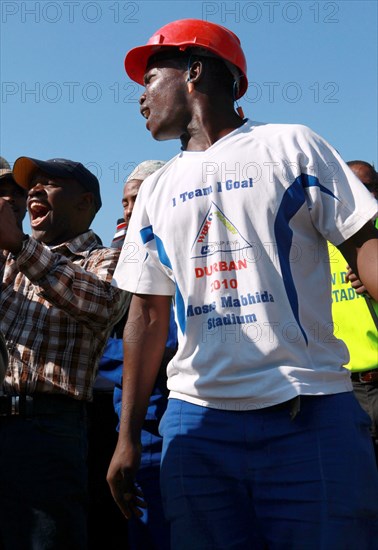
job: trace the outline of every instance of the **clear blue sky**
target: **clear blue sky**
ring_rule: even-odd
[[[377,78],[378,72],[377,1],[241,1],[237,2],[171,1],[31,1],[1,1],[1,115],[0,152],[12,165],[17,156],[24,155],[42,159],[62,157],[80,161],[99,176],[104,204],[92,226],[107,245],[114,234],[116,220],[121,214],[120,204],[123,182],[134,166],[145,159],[169,159],[179,150],[178,141],[157,142],[152,139],[139,112],[137,100],[143,89],[128,79],[123,67],[124,56],[131,47],[144,44],[157,29],[172,20],[190,17],[204,19],[227,26],[240,37],[247,59],[250,84],[246,97],[240,101],[246,116],[259,121],[301,123],[308,125],[334,145],[346,161],[359,158],[378,165],[377,140]]]

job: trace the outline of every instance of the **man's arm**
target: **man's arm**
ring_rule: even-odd
[[[344,256],[354,275],[350,275],[353,280],[359,279],[368,293],[374,300],[378,301],[378,231],[374,227],[370,221],[354,235],[337,247]]]
[[[61,254],[53,251],[31,237],[27,241],[22,231],[18,228],[15,216],[9,204],[4,200],[0,198],[0,249],[4,249],[14,254],[18,269],[34,284],[37,293],[53,305],[64,311],[77,320],[99,330],[116,323],[123,314],[126,308],[127,293],[111,285],[113,275],[119,256],[119,250],[108,248],[101,248],[92,250],[86,259],[81,262],[83,266]]]
[[[78,321],[100,330],[117,322],[125,312],[127,296],[126,292],[113,286],[111,282],[114,271],[119,255],[119,251],[108,248],[92,249],[86,257],[77,255],[77,259],[71,259],[56,251],[51,250],[31,237],[16,257],[17,268],[33,283],[37,294]]]
[[[170,314],[171,296],[134,295],[131,303],[128,320],[124,332],[124,356],[122,409],[118,442],[108,470],[107,479],[113,498],[127,519],[133,515],[140,516],[141,512],[137,507],[146,507],[142,495],[135,487],[135,476],[139,466],[141,450],[140,435],[148,404],[163,356],[168,333]]]

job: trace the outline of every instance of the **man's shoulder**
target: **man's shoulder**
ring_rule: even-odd
[[[116,248],[97,244],[97,245],[90,247],[83,251],[84,255],[91,257],[101,257],[105,259],[117,261],[119,257],[121,252],[121,248]]]
[[[254,135],[263,138],[280,138],[283,136],[287,137],[302,136],[307,137],[305,136],[314,135],[314,131],[309,127],[303,124],[295,123],[275,123],[263,122],[251,121],[250,125]]]
[[[77,236],[69,241],[57,246],[64,246],[68,248],[72,253],[86,253],[94,251],[110,251],[117,250],[110,247],[104,246],[100,238],[96,234],[93,230],[89,229],[88,231]]]
[[[250,131],[251,140],[260,144],[267,150],[274,151],[275,155],[294,160],[305,151],[307,156],[312,158],[315,151],[322,151],[325,153],[330,150],[329,143],[311,128],[303,124],[295,123],[290,124],[282,123],[269,123],[251,122]]]
[[[101,259],[109,262],[116,263],[118,260],[121,250],[116,248],[105,246],[102,243],[101,239],[91,230],[86,232],[65,244],[66,247],[70,252],[72,254],[80,259],[88,260],[97,262]]]

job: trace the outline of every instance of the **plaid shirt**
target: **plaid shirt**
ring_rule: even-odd
[[[68,395],[78,399],[91,400],[94,380],[97,373],[98,363],[113,325],[125,314],[127,293],[111,285],[112,276],[119,256],[118,250],[100,246],[95,234],[90,230],[70,241],[50,248],[30,237],[25,243],[22,250],[16,257],[0,255],[0,269],[4,274],[0,303],[1,327],[5,336],[9,353],[9,365],[3,387],[6,394],[32,394],[36,392],[50,392]]]

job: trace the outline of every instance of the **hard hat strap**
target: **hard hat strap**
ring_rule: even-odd
[[[236,105],[236,112],[238,113],[239,117],[243,119],[245,118],[243,110],[244,109],[240,106],[239,105],[237,100],[236,97],[238,90],[238,83],[235,79],[234,81],[233,88],[233,99]]]

